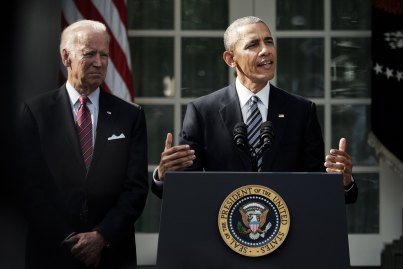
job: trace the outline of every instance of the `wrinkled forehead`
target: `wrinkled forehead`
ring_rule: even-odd
[[[76,44],[85,44],[85,43],[97,41],[98,42],[109,42],[108,34],[105,32],[94,31],[82,30],[83,31],[78,31],[75,35],[75,40]]]
[[[109,46],[109,40],[108,36],[105,32],[87,31],[81,31],[76,34],[74,42],[75,42],[75,47],[79,49],[88,48],[86,49],[93,48],[98,48],[102,50],[108,50]]]
[[[247,42],[251,40],[255,40],[264,39],[271,37],[271,33],[269,29],[264,23],[260,22],[256,23],[241,26],[237,28],[237,39],[235,43],[241,42]]]

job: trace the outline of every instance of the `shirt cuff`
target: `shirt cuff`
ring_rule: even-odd
[[[345,186],[344,187],[345,192],[349,192],[354,186],[355,182],[353,177],[351,177],[351,183],[349,185]]]
[[[156,185],[157,186],[161,186],[163,185],[163,181],[160,181],[158,177],[158,167],[156,168],[155,169],[153,173],[153,180]]]

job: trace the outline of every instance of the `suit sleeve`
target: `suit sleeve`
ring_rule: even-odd
[[[123,237],[127,235],[126,231],[133,229],[134,222],[139,218],[144,208],[149,188],[148,181],[148,172],[147,167],[148,163],[147,154],[147,136],[146,123],[144,111],[140,108],[139,113],[137,113],[137,117],[134,121],[130,139],[129,154],[125,181],[123,187],[116,200],[115,206],[111,208],[98,226],[93,229],[99,231],[112,247],[114,243],[124,239]]]
[[[179,140],[179,144],[188,144],[191,149],[195,150],[196,159],[193,161],[193,165],[184,170],[193,171],[202,171],[204,168],[204,164],[203,162],[205,157],[204,154],[204,130],[206,130],[203,125],[204,123],[201,118],[194,103],[190,102],[187,107],[182,129],[180,133]]]
[[[19,121],[18,125],[20,161],[21,168],[19,170],[19,187],[24,211],[31,226],[40,236],[49,237],[50,241],[56,244],[60,244],[65,237],[74,231],[68,224],[67,218],[61,209],[63,204],[59,201],[58,192],[42,154],[40,137],[38,127],[35,119],[28,105],[23,105],[19,115]]]
[[[303,171],[321,172],[325,172],[324,161],[324,145],[321,127],[318,121],[316,105],[312,101],[309,111],[308,116],[306,120],[305,139],[303,162]]]
[[[186,144],[190,145],[191,149],[195,150],[196,159],[193,161],[193,165],[185,169],[187,171],[199,171],[203,170],[203,143],[202,145],[203,137],[203,132],[199,118],[198,113],[194,104],[191,101],[187,106],[185,117],[183,122],[183,126],[179,136],[179,144]],[[152,181],[151,190],[157,197],[162,198],[163,194],[163,184],[158,186],[154,181]]]

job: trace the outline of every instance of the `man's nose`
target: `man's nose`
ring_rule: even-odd
[[[270,49],[268,44],[263,43],[261,46],[261,48],[259,54],[260,55],[267,55],[269,53]]]
[[[96,66],[101,66],[102,62],[102,59],[100,54],[98,53],[94,56],[93,61],[93,65]]]

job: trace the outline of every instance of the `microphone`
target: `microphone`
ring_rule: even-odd
[[[260,129],[260,142],[262,146],[261,147],[261,154],[271,147],[273,142],[274,136],[274,131],[273,124],[269,121],[265,121],[267,122],[262,123]]]
[[[254,147],[250,145],[247,136],[247,127],[245,123],[241,122],[242,123],[238,123],[234,126],[233,135],[233,140],[236,146],[243,151],[249,155],[251,162],[253,171],[257,171],[257,156]]]
[[[233,135],[233,140],[236,146],[241,149],[244,150],[248,148],[247,132],[247,128],[245,123],[241,122],[242,123],[238,123],[234,126]]]

